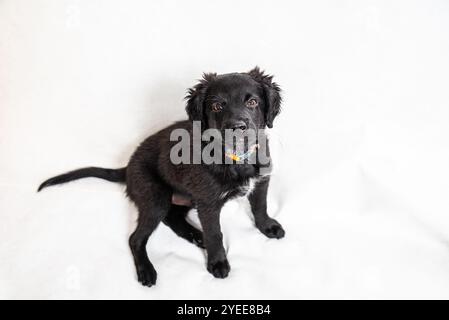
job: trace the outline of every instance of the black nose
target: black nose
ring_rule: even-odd
[[[229,124],[228,128],[234,130],[241,130],[243,131],[247,129],[247,126],[245,122],[243,121],[237,121]]]

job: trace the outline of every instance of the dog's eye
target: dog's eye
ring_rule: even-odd
[[[249,99],[246,103],[246,106],[250,108],[254,108],[257,107],[258,103],[258,101],[256,99],[252,98],[253,99]]]
[[[223,107],[221,103],[217,102],[214,102],[213,104],[212,102],[211,109],[213,112],[218,112],[222,111]]]

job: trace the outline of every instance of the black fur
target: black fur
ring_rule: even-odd
[[[221,208],[228,200],[238,196],[247,195],[253,212],[256,227],[269,238],[282,238],[285,233],[280,224],[268,216],[266,198],[269,182],[269,175],[261,175],[262,164],[173,164],[170,159],[170,149],[178,142],[170,141],[170,133],[175,129],[182,128],[192,133],[193,127],[192,120],[202,121],[203,129],[208,128],[225,129],[239,127],[249,128],[257,130],[272,127],[274,118],[279,114],[281,101],[279,86],[270,77],[256,68],[247,73],[237,73],[221,75],[213,74],[205,74],[198,84],[188,91],[186,110],[190,120],[178,122],[147,138],[137,149],[132,156],[126,168],[116,170],[97,168],[87,168],[73,171],[47,180],[39,187],[39,191],[45,187],[85,177],[96,177],[117,182],[126,182],[126,193],[137,207],[139,214],[137,227],[130,237],[129,242],[137,271],[138,279],[143,285],[151,286],[156,283],[157,274],[147,255],[146,246],[149,237],[162,221],[178,235],[202,248],[207,248],[207,270],[216,277],[225,278],[231,269],[223,246],[219,220]],[[192,206],[197,208],[203,232],[190,225],[185,218]],[[180,205],[172,200],[179,195],[190,200],[190,206]],[[219,112],[215,112],[211,106],[218,101],[224,108]],[[256,108],[249,108],[246,102],[250,99],[255,99],[258,104]],[[248,187],[251,181],[256,181],[254,189],[248,193]]]
[[[117,182],[126,183],[126,168],[116,169],[110,169],[95,167],[89,167],[85,168],[79,169],[63,174],[53,177],[43,182],[38,188],[38,192],[45,188],[53,185],[62,184],[71,181],[83,178],[90,177],[94,177],[104,179],[113,182]]]

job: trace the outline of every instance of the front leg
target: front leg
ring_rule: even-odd
[[[215,278],[226,278],[230,270],[230,266],[227,260],[225,251],[223,246],[221,229],[220,224],[220,212],[223,204],[199,202],[197,206],[199,219],[201,223],[203,231],[204,244],[207,252],[207,269]]]
[[[259,180],[256,185],[254,189],[248,196],[251,207],[252,212],[254,216],[256,227],[264,234],[269,238],[274,238],[279,239],[284,237],[285,233],[280,223],[274,219],[269,217],[267,213],[267,192],[270,178],[267,176]]]

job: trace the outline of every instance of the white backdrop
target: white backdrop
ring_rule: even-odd
[[[43,1],[0,0],[0,298],[133,298],[150,299],[173,298],[449,298],[449,1],[171,1],[51,0]],[[269,196],[270,213],[284,225],[287,235],[282,241],[268,240],[253,227],[245,200],[228,203],[222,215],[222,225],[232,270],[227,280],[214,279],[206,270],[204,253],[176,236],[166,226],[159,226],[146,247],[159,275],[157,286],[149,289],[138,284],[127,242],[135,223],[136,211],[124,196],[124,187],[92,178],[35,193],[38,184],[49,176],[88,165],[123,167],[136,146],[144,137],[185,116],[183,98],[186,91],[204,71],[227,72],[248,70],[257,65],[273,74],[284,90],[284,108],[272,131],[276,167]]]

